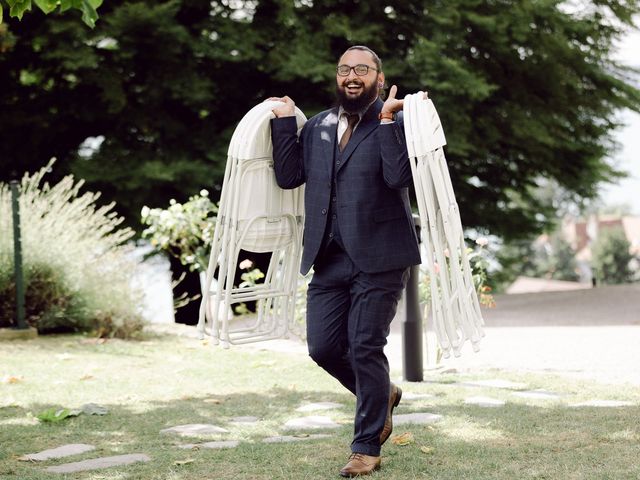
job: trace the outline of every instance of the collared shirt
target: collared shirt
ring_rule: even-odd
[[[346,130],[348,125],[348,121],[347,117],[348,111],[347,113],[341,105],[338,112],[337,140],[339,141]],[[353,133],[356,130],[364,114],[371,106],[377,99],[376,97],[363,111],[357,112],[359,116],[358,122],[354,128]],[[393,121],[389,122],[384,123],[393,123]]]
[[[347,117],[348,113],[346,112],[342,106],[339,107],[338,117],[337,136],[338,142],[342,137],[348,126],[348,121]],[[354,128],[353,133],[356,130],[362,118],[364,112],[358,112],[359,119]]]

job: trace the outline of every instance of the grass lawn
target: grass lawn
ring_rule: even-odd
[[[212,348],[192,338],[152,334],[142,341],[125,342],[116,340],[100,343],[84,336],[61,336],[0,343],[0,479],[133,479],[137,480],[264,479],[336,479],[349,453],[355,399],[305,356],[237,347],[227,350]],[[430,412],[444,417],[432,425],[404,425],[395,427],[394,435],[409,431],[415,440],[403,447],[388,442],[383,449],[383,468],[372,479],[640,479],[640,388],[628,386],[610,386],[550,376],[491,371],[473,375],[429,373],[424,383],[402,385],[405,392],[432,394],[427,398],[403,401],[395,413]],[[294,433],[283,430],[282,425],[290,418],[312,414],[328,416],[344,426],[327,432],[330,437],[289,443],[263,443],[265,437]],[[129,453],[143,453],[151,456],[151,462],[68,475],[44,472],[45,467],[79,460]],[[458,385],[460,381],[494,378],[526,383],[528,389],[546,389],[563,395],[558,400],[535,400],[514,396],[512,390]],[[68,458],[37,463],[19,461],[17,457],[70,443],[89,443],[97,450]],[[110,412],[104,416],[80,415],[54,424],[42,423],[34,417],[48,408],[76,408],[87,403],[103,404]],[[160,430],[179,424],[209,423],[229,429],[229,433],[193,438],[159,434]],[[177,448],[181,444],[213,440],[240,440],[238,448],[222,450]],[[300,413],[294,410],[305,403],[324,401],[342,403],[344,407],[326,412]],[[568,406],[591,399],[628,400],[633,406],[606,408]],[[466,405],[464,399],[473,396],[486,396],[507,401],[504,407],[490,408]],[[253,415],[261,420],[251,424],[233,424],[232,418]]]

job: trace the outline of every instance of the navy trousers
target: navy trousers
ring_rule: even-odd
[[[359,270],[336,242],[331,241],[314,264],[314,274],[309,286],[307,300],[307,342],[311,358],[355,395],[357,399],[353,441],[351,451],[375,456],[380,456],[380,435],[384,425],[389,401],[390,385],[388,361],[383,351],[401,293],[407,282],[409,268],[377,273],[366,273]]]

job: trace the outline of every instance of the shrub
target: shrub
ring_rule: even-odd
[[[42,181],[51,163],[32,176],[25,174],[21,182],[20,206],[27,321],[41,332],[82,331],[94,331],[103,336],[129,337],[142,328],[142,318],[138,309],[142,295],[133,285],[132,281],[137,265],[130,253],[131,247],[124,243],[133,236],[133,230],[118,227],[122,220],[113,210],[114,204],[99,207],[95,203],[100,194],[90,192],[79,194],[83,183],[68,176],[52,187]],[[10,190],[8,185],[0,183],[0,327],[11,326],[15,320],[15,282],[13,278],[13,243]]]
[[[172,199],[167,209],[143,207],[141,214],[142,223],[148,227],[142,233],[143,238],[148,238],[155,249],[166,252],[178,259],[192,271],[206,272],[209,259],[209,250],[214,232],[218,207],[209,199],[207,190],[203,190],[198,194],[190,197],[187,202],[182,204]]]
[[[592,248],[592,266],[596,277],[598,281],[606,284],[619,284],[633,281],[633,274],[629,266],[633,257],[630,253],[630,244],[626,237],[623,228],[613,228],[601,230],[595,243]]]

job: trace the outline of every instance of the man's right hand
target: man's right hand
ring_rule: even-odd
[[[280,118],[282,117],[295,116],[295,104],[293,100],[287,96],[282,97],[271,97],[266,100],[273,101],[277,101],[282,102],[282,105],[274,108],[272,110],[276,117]]]

